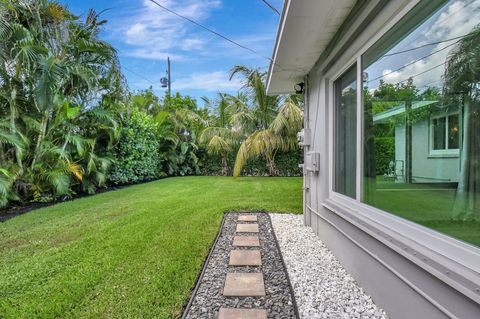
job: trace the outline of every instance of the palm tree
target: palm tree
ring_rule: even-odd
[[[73,185],[80,185],[91,190],[103,183],[108,160],[98,155],[98,151],[111,144],[110,137],[114,137],[118,128],[113,118],[94,106],[108,94],[111,87],[117,90],[123,83],[116,52],[111,46],[98,38],[100,28],[105,22],[92,9],[82,23],[65,8],[57,3],[46,0],[31,1],[25,0],[0,0],[0,161],[2,185],[7,185],[10,193],[0,192],[0,206],[17,192],[26,198],[33,192],[39,201],[42,196],[58,196],[72,193]],[[85,129],[86,122],[97,129]]]
[[[274,118],[275,118],[281,98],[280,96],[267,96],[265,84],[266,77],[266,73],[256,69],[252,69],[245,66],[237,65],[230,70],[230,80],[237,75],[242,75],[242,89],[245,94],[251,103],[251,111],[253,114],[254,122],[257,129],[266,129]]]
[[[263,155],[265,157],[270,175],[277,175],[275,160],[275,156],[278,151],[287,151],[295,149],[298,147],[296,136],[297,132],[301,129],[303,122],[302,110],[295,101],[293,97],[288,97],[280,108],[276,116],[269,125],[267,129],[257,130],[248,136],[244,142],[240,146],[236,158],[233,175],[237,177],[241,174],[241,170],[246,164],[248,160]]]
[[[231,70],[230,79],[237,74],[243,75],[243,90],[251,104],[249,108],[249,112],[252,116],[246,117],[251,119],[250,123],[245,123],[242,125],[251,127],[245,139],[240,146],[236,158],[233,175],[238,177],[248,160],[263,155],[265,157],[270,175],[276,175],[277,173],[275,162],[275,156],[278,151],[287,151],[297,148],[296,137],[297,132],[301,129],[303,121],[302,111],[295,96],[289,96],[285,97],[277,96],[267,96],[265,87],[266,73],[243,66],[236,66]]]
[[[238,119],[235,116],[242,100],[225,93],[218,93],[216,99],[211,99],[207,97],[202,98],[205,104],[205,107],[213,111],[213,125],[205,128],[202,132],[199,138],[199,142],[206,145],[207,151],[210,154],[220,156],[222,161],[222,175],[228,175],[229,171],[228,156],[233,150],[239,139],[239,132],[233,129],[237,123]]]
[[[480,221],[480,126],[480,26],[476,26],[466,37],[462,38],[458,45],[453,49],[448,58],[444,75],[444,88],[445,102],[448,107],[457,108],[460,104],[463,125],[460,152],[460,176],[451,218],[458,220],[471,220]]]

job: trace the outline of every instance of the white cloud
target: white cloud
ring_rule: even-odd
[[[201,50],[204,48],[204,44],[207,42],[205,40],[198,38],[186,38],[188,39],[184,39],[181,44],[181,49],[185,51]]]
[[[149,0],[143,0],[141,9],[134,12],[132,15],[125,18],[115,31],[120,37],[123,42],[132,48],[126,50],[126,55],[139,58],[148,59],[156,59],[160,52],[164,52],[182,50],[186,51],[202,49],[207,41],[199,36],[191,36],[192,28],[190,23],[164,10]],[[190,0],[181,0],[177,1],[167,0],[157,0],[158,3],[184,16],[197,21],[200,21],[208,17],[212,9],[217,8],[221,5],[221,0],[208,0],[204,1]]]
[[[136,48],[138,49],[134,49],[124,52],[124,55],[131,57],[146,59],[153,60],[159,60],[164,61],[169,57],[173,60],[180,61],[185,59],[185,56],[169,53],[165,51],[158,50],[154,48],[150,49],[142,48]]]
[[[441,41],[465,35],[472,31],[473,28],[480,23],[480,0],[469,3],[464,0],[459,0],[452,3],[440,14],[436,18],[434,22],[419,35],[422,40],[412,44],[418,46],[434,42]],[[440,64],[445,62],[450,52],[455,47],[454,43],[458,40],[443,42],[431,47],[429,53],[424,50],[412,51],[416,55],[409,61],[405,59],[405,65],[410,64],[402,69],[395,71],[385,69],[382,73],[383,79],[389,83],[397,83],[415,75],[414,84],[418,87],[428,84],[441,79],[444,72],[444,66]],[[429,54],[433,54],[421,60],[420,58]],[[388,59],[401,59],[401,57],[392,57]],[[441,80],[436,83],[441,85]],[[412,45],[408,45],[407,47],[412,47]]]
[[[213,71],[215,72],[199,73],[194,73],[184,78],[180,78],[176,80],[173,80],[172,89],[177,90],[183,90],[187,89],[194,90],[201,90],[213,92],[220,91],[234,91],[238,90],[242,86],[239,80],[234,78],[230,81],[228,77],[228,73],[224,71]]]

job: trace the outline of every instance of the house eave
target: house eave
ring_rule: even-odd
[[[304,0],[300,1],[286,0],[283,8],[267,78],[267,94],[276,94],[293,93],[295,84],[302,81],[315,64],[336,33],[355,4],[356,0],[326,0],[322,1],[312,0]]]

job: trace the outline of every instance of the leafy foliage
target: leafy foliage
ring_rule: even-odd
[[[159,168],[160,164],[159,149],[159,140],[156,134],[156,124],[151,116],[135,109],[129,116],[124,119],[122,125],[123,127],[118,141],[112,151],[112,157],[116,159],[108,175],[108,180],[115,185],[122,184],[137,183],[142,181],[155,179],[160,176]]]
[[[93,101],[103,101],[112,90],[120,97],[122,77],[119,71],[116,51],[108,44],[98,38],[99,29],[106,21],[100,19],[94,11],[90,11],[85,20],[81,21],[58,3],[48,1],[4,0],[0,6],[0,155],[1,178],[0,206],[6,205],[9,200],[23,200],[48,201],[59,197],[70,196],[78,191],[92,191],[105,184],[105,175],[111,160],[99,154],[111,145],[117,133],[118,125],[112,116]]]
[[[390,162],[395,161],[395,137],[374,137],[375,145],[375,152],[376,176],[384,175],[388,171]]]

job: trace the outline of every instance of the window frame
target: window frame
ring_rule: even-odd
[[[375,207],[361,202],[363,191],[363,173],[364,155],[363,142],[364,138],[363,81],[363,54],[419,4],[423,0],[412,0],[404,5],[402,9],[393,14],[390,20],[378,28],[363,45],[358,46],[358,50],[344,58],[322,73],[325,80],[327,97],[325,101],[328,112],[327,122],[328,126],[327,149],[328,171],[327,199],[318,204],[335,214],[362,230],[388,247],[470,298],[480,304],[480,293],[478,285],[478,278],[480,274],[480,247],[475,246]],[[357,70],[357,159],[356,182],[357,186],[356,195],[354,199],[334,191],[334,144],[335,140],[334,115],[334,82],[356,62]],[[324,219],[321,212],[307,205],[306,209]]]
[[[450,112],[445,114],[438,114],[430,116],[428,126],[429,124],[429,157],[459,157],[460,153],[460,148],[450,149],[449,146],[449,117],[453,115],[459,116],[459,111]],[[445,118],[445,149],[434,149],[434,128],[433,121],[441,118]],[[459,123],[460,125],[460,120]]]
[[[356,124],[356,133],[357,139],[355,143],[355,153],[358,158],[358,132],[359,128],[358,119],[358,103],[359,95],[358,70],[358,58],[347,65],[349,66],[343,70],[340,74],[336,76],[336,79],[331,82],[331,86],[332,92],[331,94],[332,98],[333,108],[335,108],[336,100],[336,93],[335,84],[337,80],[338,80],[355,66],[356,74],[355,82],[356,84]],[[336,188],[335,174],[337,170],[336,163],[336,143],[332,143],[333,147],[332,158],[332,169],[333,171],[331,185],[332,190]],[[358,160],[355,163],[355,197],[354,199],[358,198],[359,185],[358,182]],[[333,115],[333,120],[332,125],[334,133],[331,135],[334,140],[336,140],[335,131],[336,133],[336,127],[335,110],[332,109]],[[352,199],[352,197],[335,191],[335,193],[339,194],[348,198]]]

